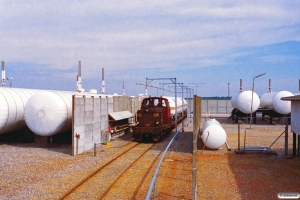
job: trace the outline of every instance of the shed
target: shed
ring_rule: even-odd
[[[291,130],[293,133],[293,154],[296,155],[300,156],[300,95],[296,95],[294,96],[286,97],[282,97],[281,100],[290,101],[291,101]]]
[[[129,118],[133,118],[135,115],[128,111],[122,111],[120,112],[116,112],[108,113],[109,119],[109,126],[111,130],[110,131],[112,135],[112,137],[117,136],[119,136],[125,133],[125,131],[129,129],[130,125]]]

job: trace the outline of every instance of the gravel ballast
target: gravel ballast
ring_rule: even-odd
[[[101,166],[108,162],[134,143],[130,135],[125,135],[111,142],[110,149],[103,145],[97,147],[97,157],[92,150],[74,157],[71,154],[71,145],[65,144],[47,144],[46,138],[38,137],[36,142],[24,144],[18,143],[0,143],[0,164],[1,168],[0,193],[0,199],[59,199],[75,186]],[[228,151],[225,145],[218,150],[203,149],[203,144],[199,143],[197,154],[197,179],[198,199],[277,199],[278,192],[300,192],[300,157],[284,156],[284,138],[280,137],[276,143],[272,146],[270,154],[256,153],[236,154],[237,144],[237,124],[232,124],[230,119],[218,119],[227,133],[227,141],[232,151]],[[156,192],[156,199],[192,199],[192,134],[193,128],[191,123],[174,142],[167,154],[157,177]],[[139,162],[131,167],[114,187],[114,191],[108,193],[106,199],[116,198],[121,199],[144,199],[149,186],[160,155],[173,135],[171,135],[158,143],[147,153],[147,157],[141,158]],[[252,125],[252,129],[247,129],[249,125],[241,123],[241,146],[244,146],[244,137],[246,129],[246,146],[270,146],[284,130],[285,126],[278,124],[269,125],[265,124]],[[292,142],[291,132],[289,132],[289,156],[292,152]],[[106,184],[105,179],[98,184]],[[69,199],[78,199],[74,197]]]

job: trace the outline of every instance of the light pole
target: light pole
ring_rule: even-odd
[[[10,78],[10,80],[7,76],[6,78],[10,83],[10,87],[12,87],[12,83],[13,77]]]
[[[251,109],[250,124],[250,129],[251,129],[252,115],[253,100],[254,86],[254,79],[262,76],[266,74],[267,73],[262,73],[264,74],[260,74],[256,76],[253,78],[252,91],[251,105]]]
[[[230,94],[229,92],[230,86],[229,88],[230,84],[229,82],[228,85],[228,96],[226,102],[226,113],[227,115],[228,106],[227,106]]]

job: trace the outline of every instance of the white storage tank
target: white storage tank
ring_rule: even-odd
[[[239,92],[233,95],[231,99],[231,103],[232,107],[237,109],[242,112],[246,114],[251,114],[251,103],[252,105],[252,113],[256,111],[259,108],[260,104],[260,99],[258,95],[254,92],[253,93],[253,105],[252,102],[252,91],[241,91],[243,92]]]
[[[27,89],[17,88],[6,88],[2,87],[1,89],[0,87],[0,134],[2,134],[17,131],[26,128],[26,125],[24,119],[24,108],[29,98],[34,94],[40,90]]]
[[[182,111],[186,111],[187,109],[187,101],[184,99],[177,97],[177,109],[176,109],[175,108],[175,97],[170,97],[164,96],[162,97],[168,99],[170,105],[171,111],[171,115],[175,115],[175,109],[176,111],[177,110],[178,115],[180,113],[182,113]]]
[[[95,89],[90,89],[89,92],[91,94],[97,94],[97,90]]]
[[[287,114],[291,113],[291,102],[289,101],[284,101],[280,99],[283,97],[294,96],[294,94],[288,91],[281,91],[279,92],[272,92],[264,93],[260,98],[260,107],[263,108],[271,109],[278,113],[283,114]]]
[[[210,119],[206,121],[205,122],[203,126],[202,136],[201,136],[203,143],[205,143],[206,146],[211,149],[218,149],[224,145],[227,139],[227,136],[225,131],[222,127],[220,123],[215,119]]]
[[[44,92],[39,92],[32,96],[28,101],[25,107],[24,117],[27,125],[29,129],[33,132],[38,135],[45,136],[51,136],[63,132],[70,131],[72,127],[72,98],[73,92],[53,91],[42,91]]]

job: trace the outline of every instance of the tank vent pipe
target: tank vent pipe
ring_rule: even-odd
[[[2,87],[4,87],[6,82],[5,71],[5,61],[2,61]]]
[[[271,87],[271,79],[269,79],[269,87],[268,92],[272,92]]]
[[[104,68],[102,68],[102,94],[105,94],[105,86],[104,73]]]
[[[122,95],[125,96],[125,91],[124,82],[123,80],[123,84]]]
[[[242,92],[243,91],[242,86],[242,79],[240,79],[240,92]]]
[[[82,91],[82,86],[81,71],[81,60],[79,60],[78,63],[78,68],[77,83],[77,91],[80,92]]]
[[[300,78],[299,81],[299,91],[298,91],[300,94]]]

